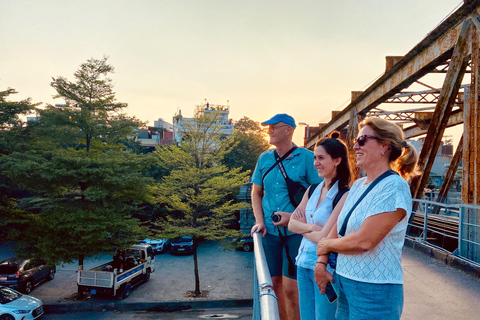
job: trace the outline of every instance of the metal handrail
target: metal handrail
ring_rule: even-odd
[[[273,285],[266,260],[263,246],[261,233],[257,232],[253,234],[255,263],[254,263],[254,319],[269,320],[279,320],[279,315],[277,298],[273,289]],[[255,287],[255,283],[257,283],[259,287]]]
[[[425,242],[430,242],[427,238],[427,231],[454,239],[458,242],[458,249],[453,253],[456,255],[476,264],[480,263],[480,244],[477,239],[466,236],[468,233],[472,233],[472,229],[476,235],[480,230],[480,224],[465,221],[467,216],[468,210],[480,210],[480,206],[467,204],[448,204],[422,199],[413,199],[414,203],[418,203],[417,209],[411,214],[419,214],[424,216],[424,224],[422,228],[422,234],[416,239]],[[436,216],[447,222],[458,222],[458,234],[455,236],[430,227],[428,217]],[[440,208],[439,213],[432,213],[431,208],[436,208],[434,207]],[[409,223],[410,226],[414,226],[418,228],[420,226]],[[442,210],[450,215],[440,213]]]

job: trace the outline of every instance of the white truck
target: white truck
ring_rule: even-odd
[[[125,250],[116,251],[112,261],[106,263],[88,270],[78,270],[77,283],[80,292],[86,292],[93,295],[100,294],[105,294],[113,296],[119,299],[125,299],[130,295],[132,288],[144,282],[148,282],[150,278],[150,274],[155,271],[155,258],[153,250],[151,246],[147,244],[137,244]]]

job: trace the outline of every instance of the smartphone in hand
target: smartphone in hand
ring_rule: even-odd
[[[331,282],[328,282],[326,286],[325,293],[329,302],[332,303],[338,298],[337,294]]]

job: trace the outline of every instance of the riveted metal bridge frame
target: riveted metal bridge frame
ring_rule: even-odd
[[[358,123],[367,116],[378,116],[396,121],[403,126],[407,139],[426,134],[420,157],[419,164],[425,174],[411,182],[412,197],[417,199],[421,197],[446,128],[464,123],[463,134],[436,201],[444,202],[460,162],[463,166],[462,195],[462,204],[480,205],[480,112],[479,107],[480,85],[480,39],[480,0],[466,0],[464,4],[442,22],[419,43],[403,57],[387,57],[385,73],[363,92],[352,92],[352,102],[340,112],[334,112],[331,121],[320,127],[318,132],[306,139],[305,147],[312,150],[317,140],[335,130],[346,130],[346,139],[351,151],[353,140],[358,132]],[[387,103],[421,103],[432,104],[432,107],[390,112],[380,109],[380,105]],[[421,78],[432,73],[444,73],[445,77],[442,88],[437,89],[420,82]],[[414,82],[425,86],[428,90],[419,92],[407,91]],[[465,218],[475,224],[480,220],[480,214],[475,210]],[[471,237],[476,238],[479,232],[469,232]]]

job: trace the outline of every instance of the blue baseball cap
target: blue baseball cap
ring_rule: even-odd
[[[296,128],[296,126],[294,118],[287,114],[277,114],[270,119],[261,123],[261,125],[265,126],[268,125],[272,125],[281,122],[286,124],[294,128]]]

